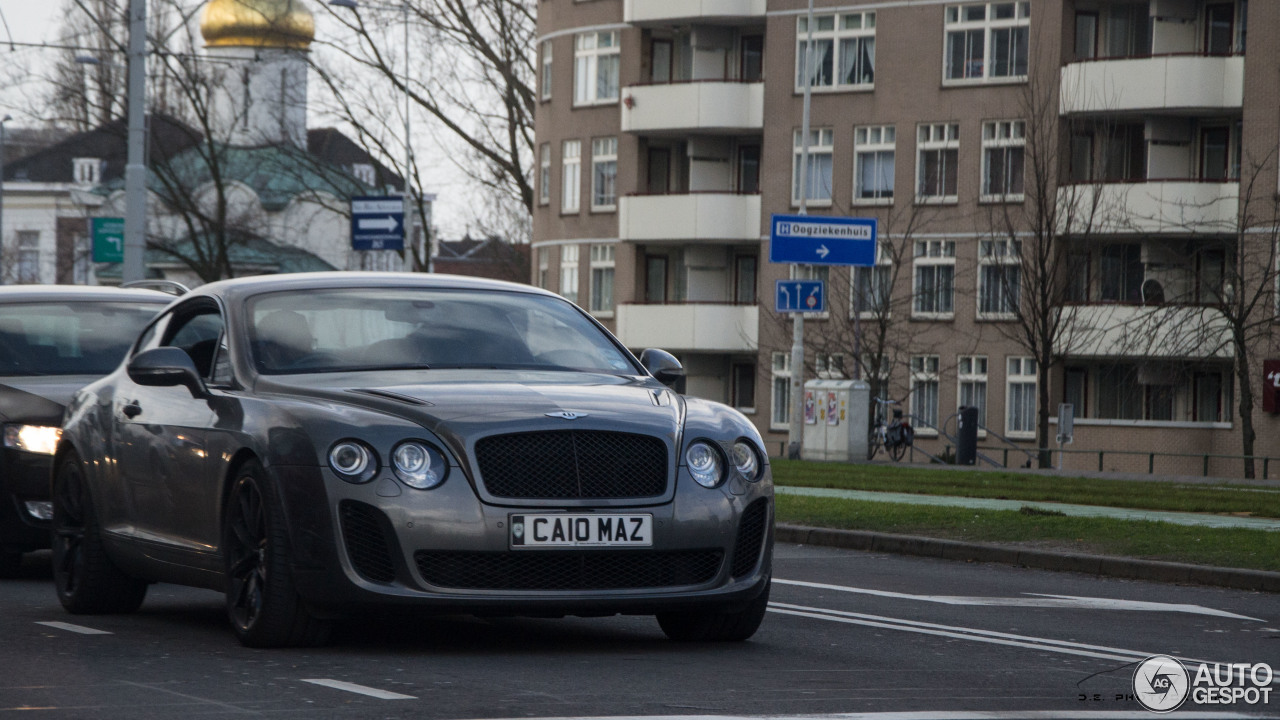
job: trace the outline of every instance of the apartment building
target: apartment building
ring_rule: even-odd
[[[1158,458],[1157,471],[1238,473],[1241,462],[1211,456],[1241,454],[1240,403],[1249,395],[1258,456],[1280,455],[1266,360],[1280,355],[1271,327],[1276,315],[1276,209],[1280,49],[1246,41],[1248,27],[1280,27],[1280,4],[1240,0],[818,1],[813,15],[808,179],[799,182],[805,55],[810,32],[804,0],[544,0],[539,3],[537,167],[531,280],[586,307],[632,348],[663,347],[686,364],[689,393],[726,402],[750,414],[775,453],[787,439],[790,323],[772,311],[774,280],[818,276],[828,280],[828,312],[806,322],[806,377],[863,377],[915,416],[921,448],[940,454],[958,406],[978,406],[986,444],[1012,448],[1011,465],[1037,446],[1037,408],[1070,401],[1076,409],[1075,449],[1108,452],[1068,456],[1067,466],[1142,471],[1151,466],[1146,451],[1187,456]],[[875,268],[777,266],[768,262],[768,217],[803,206],[811,214],[878,218],[881,241]],[[1251,392],[1241,393],[1241,360]],[[1048,364],[1034,347],[1051,345]]]

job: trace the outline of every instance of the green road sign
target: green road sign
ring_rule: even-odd
[[[112,218],[100,217],[91,219],[91,233],[94,262],[106,262],[119,263],[123,262],[124,232],[124,218]]]

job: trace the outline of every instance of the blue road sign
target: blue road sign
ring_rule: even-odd
[[[780,313],[797,312],[825,312],[825,288],[823,280],[775,280],[775,311]]]
[[[404,203],[401,197],[373,196],[373,197],[351,197],[351,227],[352,247],[356,250],[402,250],[404,246]]]
[[[816,265],[871,266],[875,265],[875,252],[877,236],[877,221],[873,218],[852,218],[773,214],[770,226],[770,261],[776,263],[792,263]]]

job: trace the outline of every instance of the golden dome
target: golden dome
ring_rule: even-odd
[[[306,50],[314,38],[314,19],[312,13],[298,0],[210,0],[205,8],[200,28],[207,47],[228,47],[282,48]]]

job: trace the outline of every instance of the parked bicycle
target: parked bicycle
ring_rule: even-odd
[[[875,420],[869,431],[867,451],[867,459],[871,461],[882,447],[894,461],[900,461],[914,441],[914,430],[908,422],[903,419],[903,410],[897,406],[892,408],[892,422],[886,423],[885,416],[885,407],[899,404],[894,400],[886,400],[876,397]]]

